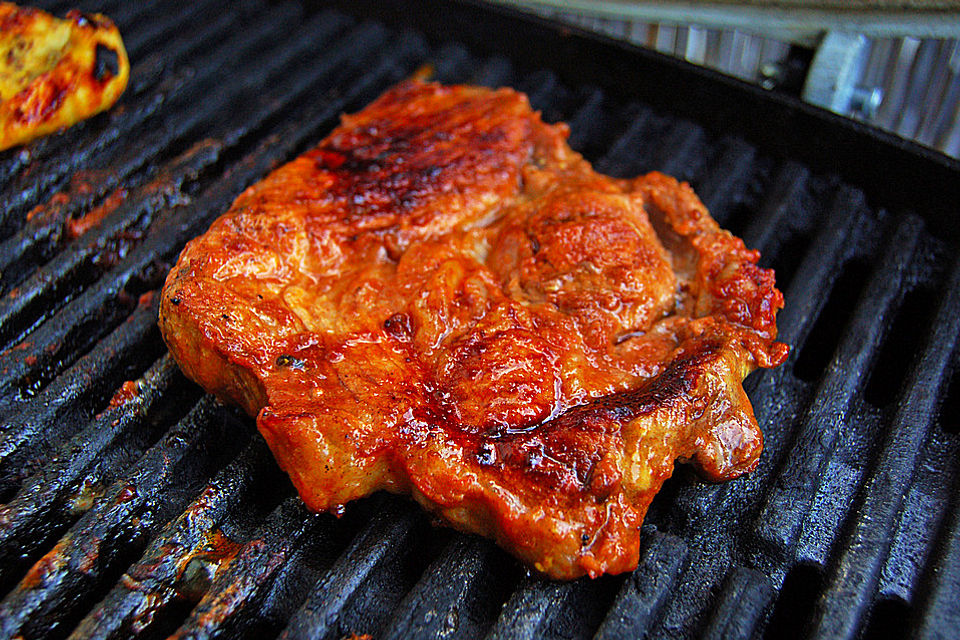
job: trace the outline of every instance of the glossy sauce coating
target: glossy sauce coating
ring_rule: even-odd
[[[689,187],[659,173],[621,181],[599,175],[566,144],[567,126],[544,124],[521,93],[409,81],[393,88],[361,112],[350,116],[319,145],[245,191],[208,232],[188,245],[167,280],[161,300],[161,328],[174,356],[188,375],[209,390],[246,408],[309,507],[322,512],[380,489],[408,493],[451,526],[489,536],[538,570],[559,579],[632,570],[638,561],[639,528],[648,505],[678,458],[692,461],[708,480],[730,479],[755,467],[763,440],[740,382],[752,369],[782,363],[788,348],[776,341],[775,313],[784,304],[770,272],[756,266],[759,255],[716,225]]]

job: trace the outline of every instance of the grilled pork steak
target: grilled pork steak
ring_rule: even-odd
[[[718,227],[689,187],[657,172],[629,181],[601,176],[566,144],[567,126],[545,124],[518,92],[403,82],[344,122],[316,147],[245,191],[209,231],[189,244],[165,282],[159,321],[170,350],[187,374],[210,391],[247,409],[310,509],[338,511],[346,502],[381,489],[408,494],[453,527],[486,535],[547,575],[563,579],[633,570],[638,561],[638,530],[649,503],[679,459],[691,461],[709,481],[733,478],[756,467],[763,440],[741,382],[753,368],[777,366],[788,352],[776,339],[775,313],[783,305],[772,272],[757,267],[758,254]]]

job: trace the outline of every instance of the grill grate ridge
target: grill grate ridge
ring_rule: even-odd
[[[572,113],[568,122],[571,132],[569,142],[572,148],[582,153],[587,157],[593,157],[591,142],[596,140],[609,129],[602,120],[607,112],[603,109],[604,93],[597,87],[584,87],[581,92],[583,96],[581,100],[581,105],[576,111]]]
[[[153,53],[140,62],[132,61],[130,78],[127,91],[121,100],[124,110],[128,111],[133,98],[159,85],[166,79],[168,85],[184,82],[193,75],[191,70],[183,69],[173,74],[173,78],[164,78],[165,71],[182,63],[184,57],[202,46],[205,40],[219,38],[235,20],[235,16],[227,13],[209,22],[205,21],[194,30],[190,30],[166,41],[162,50]],[[78,146],[90,147],[90,141],[84,139],[90,127],[101,121],[100,117],[81,123],[54,137],[43,138],[32,145],[30,150],[0,157],[0,177],[8,181],[31,162],[47,157],[59,149]],[[122,113],[117,117],[128,117]]]
[[[484,630],[484,616],[474,616],[476,610],[484,608],[497,609],[499,604],[498,594],[503,584],[513,582],[511,574],[515,569],[510,562],[504,562],[503,552],[485,540],[475,536],[460,535],[453,538],[394,612],[394,618],[383,633],[384,638],[393,639],[445,637],[468,638],[481,636]],[[506,572],[497,568],[507,568]]]
[[[33,204],[44,198],[49,198],[55,190],[64,188],[70,172],[78,170],[92,156],[110,148],[111,143],[128,134],[133,127],[155,114],[175,92],[187,82],[186,74],[170,75],[151,92],[138,96],[133,96],[125,109],[111,112],[108,126],[95,134],[92,140],[85,140],[82,144],[72,145],[66,144],[62,152],[31,162],[21,173],[6,180],[0,196],[3,209],[0,218],[0,230],[5,238],[10,234],[12,226],[21,222]]]
[[[338,619],[347,605],[371,574],[386,564],[396,561],[404,546],[410,542],[418,520],[410,505],[402,505],[397,501],[383,501],[374,515],[355,536],[349,546],[323,578],[313,589],[309,597],[292,618],[288,626],[280,637],[285,640],[334,637],[338,634],[345,635],[349,631],[338,626]]]
[[[107,401],[107,394],[111,393],[126,376],[147,365],[150,357],[160,349],[156,342],[155,307],[142,306],[131,317],[37,396],[24,404],[11,406],[4,416],[4,429],[0,439],[0,485],[5,493],[13,479],[21,474],[22,463],[30,457],[39,457],[53,442],[68,436]],[[96,386],[96,392],[91,392],[91,386]],[[146,341],[152,335],[154,340]]]
[[[149,213],[152,205],[166,204],[172,207],[174,195],[189,181],[195,179],[198,172],[218,151],[218,145],[201,142],[165,167],[158,170],[145,185],[138,177],[129,179],[126,186],[118,188],[109,196],[101,201],[102,194],[90,193],[87,182],[78,181],[65,192],[61,192],[45,203],[34,208],[32,216],[17,233],[0,245],[0,266],[6,276],[4,284],[8,295],[0,300],[4,316],[10,315],[19,299],[30,295],[30,287],[22,282],[45,264],[58,259],[68,265],[74,264],[79,259],[64,256],[89,249],[89,245],[115,237]],[[136,213],[119,219],[113,212],[118,209],[131,208],[130,202],[138,202]],[[168,198],[171,202],[156,200],[157,195]],[[140,222],[141,228],[149,223],[148,219]],[[116,222],[120,222],[119,228],[109,228]],[[48,266],[46,270],[56,270],[55,266]],[[73,241],[70,251],[65,249]],[[76,242],[82,236],[84,242]]]
[[[504,606],[501,614],[487,636],[488,640],[497,640],[511,638],[519,640],[529,640],[537,637],[551,608],[562,605],[565,598],[570,589],[569,585],[559,584],[527,577],[520,583]]]
[[[260,439],[253,439],[236,458],[214,476],[193,502],[154,539],[141,558],[128,569],[106,597],[91,610],[70,638],[105,638],[124,637],[133,626],[140,633],[151,633],[155,626],[166,626],[178,607],[210,588],[209,579],[236,553],[235,545],[220,532],[234,511],[244,508],[246,518],[253,518],[252,499],[257,484],[266,483],[275,485],[284,483],[266,446]]]
[[[110,265],[110,260],[104,260],[104,252],[121,241],[131,245],[160,213],[188,200],[182,192],[186,184],[195,179],[202,169],[218,159],[222,147],[217,143],[199,144],[162,169],[155,178],[128,193],[113,211],[105,210],[106,216],[91,229],[77,237],[0,301],[0,341],[14,339],[56,312],[62,303],[68,302],[71,294],[80,289]],[[68,206],[51,210],[40,228],[50,229],[57,227],[56,235],[66,235],[73,217]],[[11,251],[10,262],[23,259]],[[27,243],[16,238],[17,250]],[[11,264],[8,271],[21,265]],[[34,239],[39,240],[43,235],[35,234]]]
[[[289,30],[295,23],[300,14],[294,4],[286,4],[269,13],[270,19],[253,20],[249,28],[237,31],[224,48],[215,48],[197,62],[197,71],[188,67],[162,81],[155,91],[136,96],[129,102],[123,99],[126,109],[112,110],[110,126],[96,133],[93,140],[85,140],[82,145],[67,145],[62,152],[31,163],[30,170],[8,182],[0,193],[3,215],[0,225],[10,223],[11,218],[21,219],[33,201],[50,197],[55,189],[62,188],[70,172],[78,170],[95,158],[106,159],[125,150],[125,145],[111,145],[112,141],[131,135],[162,110],[172,120],[188,119],[197,110],[208,104],[207,93],[212,92],[216,98],[263,72],[262,67],[271,59],[260,57],[260,65],[252,64],[244,70],[237,69],[227,75],[233,82],[223,83],[221,74],[229,70],[227,65],[246,55],[255,56],[262,46]],[[132,147],[134,153],[140,148]]]
[[[908,218],[897,230],[889,244],[889,250],[867,286],[845,331],[845,335],[820,385],[811,410],[798,431],[789,459],[774,480],[754,529],[755,535],[771,550],[786,558],[796,543],[806,511],[802,506],[810,504],[817,487],[816,481],[825,467],[842,428],[847,427],[843,418],[850,410],[851,399],[858,393],[873,359],[879,350],[882,327],[878,327],[877,318],[888,318],[903,293],[902,289],[921,231],[919,220]]]
[[[695,181],[694,188],[718,224],[735,232],[731,224],[732,210],[739,199],[744,196],[756,168],[755,158],[756,150],[741,139],[724,139],[718,145],[721,151],[709,161],[709,168],[700,172]]]
[[[24,385],[44,382],[67,362],[69,350],[78,355],[102,337],[107,330],[124,316],[129,306],[117,303],[158,286],[164,274],[161,261],[168,260],[191,238],[203,230],[242,189],[281,159],[288,156],[319,127],[335,118],[343,108],[364,97],[370,98],[377,88],[399,79],[409,70],[398,65],[421,45],[415,40],[399,41],[396,58],[372,69],[340,97],[310,106],[299,120],[264,140],[251,152],[224,172],[224,179],[214,184],[188,204],[174,209],[151,225],[145,239],[99,280],[66,305],[54,318],[29,335],[28,351],[10,350],[0,355],[0,366],[7,377],[0,381],[0,391],[16,394]]]
[[[251,540],[245,543],[223,573],[216,576],[210,588],[191,613],[187,621],[170,637],[179,640],[224,637],[235,637],[235,626],[245,621],[249,625],[282,569],[285,562],[294,562],[298,551],[309,537],[324,539],[329,536],[329,527],[332,516],[309,514],[299,498],[294,496],[281,503],[271,514]]]
[[[606,154],[594,163],[596,171],[603,173],[623,177],[640,173],[640,169],[634,166],[637,150],[643,147],[643,141],[650,134],[653,119],[652,112],[641,107],[631,114],[630,123],[626,130],[611,143]]]
[[[496,87],[511,84],[514,79],[515,72],[513,63],[505,57],[499,56],[494,56],[482,61],[476,72],[466,79],[467,83],[495,88]]]
[[[916,476],[904,499],[904,503],[900,511],[891,549],[882,572],[878,594],[897,598],[914,606],[919,598],[917,591],[923,587],[924,567],[930,563],[936,537],[934,533],[940,528],[950,507],[950,500],[945,491],[955,481],[956,471],[952,465],[958,454],[957,443],[933,430],[917,469]]]
[[[685,565],[689,554],[687,545],[677,537],[657,532],[653,532],[646,535],[642,543],[640,561],[634,574],[625,581],[607,615],[596,634],[597,639],[606,639],[630,637],[643,637],[663,608]]]
[[[955,480],[951,493],[952,499],[948,518],[940,532],[936,554],[927,576],[927,593],[921,607],[922,614],[919,618],[917,637],[926,640],[949,638],[960,626],[960,608],[956,595],[960,585],[960,506],[956,497],[960,494],[960,484]]]
[[[130,36],[123,41],[130,59],[141,59],[147,51],[163,45],[172,33],[182,31],[192,23],[204,24],[216,8],[216,3],[208,1],[206,2],[193,2],[186,6],[179,3],[163,3],[156,8],[161,17],[145,15],[142,11],[137,14],[143,19],[139,21],[130,21]],[[128,19],[125,15],[116,14],[115,19],[122,31],[126,31]]]
[[[800,193],[805,187],[809,177],[809,171],[798,163],[788,160],[780,168],[768,189],[769,193],[758,210],[754,218],[744,231],[743,238],[746,245],[761,251],[761,260],[768,265],[779,255],[786,229],[790,229],[794,218],[805,215],[797,202]],[[778,270],[778,283],[780,273]]]
[[[921,359],[909,376],[908,386],[889,431],[883,436],[883,445],[865,486],[862,501],[855,512],[856,520],[837,562],[823,598],[819,601],[814,621],[814,631],[821,636],[854,638],[877,586],[882,566],[891,546],[896,516],[911,482],[933,419],[940,390],[945,386],[951,356],[957,345],[957,338],[960,333],[960,267],[944,286],[946,294],[936,318],[935,327]]]
[[[728,576],[713,613],[701,637],[705,640],[733,640],[741,638],[745,640],[755,637],[756,629],[769,609],[775,595],[775,590],[769,579],[758,571],[738,567]]]
[[[796,272],[784,290],[784,294],[790,301],[778,315],[779,338],[793,347],[794,351],[791,357],[795,363],[797,353],[804,348],[804,344],[826,300],[824,293],[831,290],[841,270],[853,253],[859,228],[868,224],[868,215],[864,209],[863,196],[848,189],[841,188],[835,195],[824,225],[812,239]]]
[[[162,171],[160,176],[142,187],[120,207],[121,212],[100,223],[91,237],[77,238],[73,250],[63,252],[17,288],[16,295],[0,299],[0,338],[12,335],[31,320],[21,318],[31,306],[41,306],[48,312],[57,308],[56,299],[62,297],[62,290],[80,288],[102,272],[96,261],[106,246],[136,222],[141,228],[149,225],[152,210],[161,210],[177,205],[177,193],[200,175],[201,171],[219,160],[222,150],[227,150],[289,101],[299,97],[306,88],[355,55],[376,45],[380,39],[381,32],[368,29],[353,33],[348,42],[334,43],[338,52],[319,65],[304,67],[305,72],[286,74],[287,78],[275,79],[271,84],[280,86],[280,97],[273,94],[275,87],[257,98],[253,109],[244,109],[244,115],[250,115],[248,122],[233,128],[208,143],[197,145]],[[261,77],[252,73],[249,79],[225,93],[223,101],[211,96],[201,109],[195,109],[189,117],[178,117],[173,129],[161,128],[158,136],[149,137],[132,150],[133,159],[102,170],[113,177],[126,175],[198,123],[215,115]],[[303,29],[295,46],[275,60],[282,63],[303,52],[306,47],[325,44],[325,39],[340,27],[340,22],[321,18]],[[85,279],[77,281],[78,274],[85,275]],[[17,241],[18,249],[25,243]],[[102,189],[116,186],[110,183]],[[243,120],[239,113],[235,120]]]

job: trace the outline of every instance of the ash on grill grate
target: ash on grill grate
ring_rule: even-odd
[[[0,503],[0,638],[266,637],[331,638],[367,633],[375,637],[614,638],[868,637],[890,631],[942,638],[960,625],[957,391],[960,265],[950,263],[958,238],[929,232],[923,206],[877,205],[889,188],[867,178],[857,187],[838,174],[826,140],[849,140],[915,172],[930,163],[830,121],[814,121],[800,108],[665,60],[474,5],[425,3],[414,7],[347,3],[343,11],[253,0],[225,5],[206,0],[186,5],[170,0],[153,5],[113,2],[81,6],[110,13],[123,31],[133,65],[130,88],[115,109],[24,149],[0,153]],[[531,575],[491,543],[437,528],[410,502],[383,494],[350,506],[344,519],[307,514],[248,419],[218,405],[180,375],[158,338],[154,292],[185,242],[205,229],[242,189],[321,138],[343,112],[355,110],[427,62],[442,81],[516,86],[550,119],[571,123],[571,143],[606,173],[627,176],[658,168],[690,181],[719,220],[760,250],[786,292],[781,337],[795,348],[786,367],[751,375],[747,384],[767,445],[758,470],[734,483],[708,487],[682,468],[654,501],[642,532],[641,563],[634,574],[558,585]],[[765,109],[778,115],[778,126],[812,126],[808,148],[745,135]],[[702,99],[703,106],[604,73],[589,76],[600,64]],[[900,202],[923,202],[922,185],[909,183]],[[939,168],[958,182],[960,168]],[[723,102],[734,95],[743,114]]]

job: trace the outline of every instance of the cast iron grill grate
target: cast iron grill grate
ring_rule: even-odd
[[[423,28],[411,30],[389,15],[383,23],[349,11],[252,0],[227,5],[205,0],[184,7],[172,0],[149,5],[111,1],[82,7],[109,13],[121,27],[133,61],[132,84],[116,109],[58,135],[0,156],[0,638],[340,638],[356,632],[379,638],[621,638],[951,637],[960,630],[960,542],[957,341],[960,330],[960,267],[955,259],[958,241],[918,195],[932,188],[907,182],[901,199],[884,200],[890,185],[855,179],[829,161],[741,133],[753,123],[733,120],[728,128],[667,97],[654,100],[630,86],[578,80],[562,57],[554,65],[533,63],[561,39],[593,53],[599,45],[472,5],[424,5],[408,12]],[[355,110],[428,62],[442,81],[517,86],[548,119],[570,122],[573,144],[605,172],[628,176],[656,168],[690,181],[719,221],[762,252],[787,297],[779,325],[794,350],[786,366],[752,375],[747,385],[767,440],[758,471],[729,485],[706,486],[681,467],[656,500],[646,521],[639,569],[631,575],[557,584],[530,575],[490,542],[435,527],[405,499],[379,495],[352,505],[343,518],[308,514],[246,417],[213,401],[181,376],[158,338],[155,292],[185,242],[205,229],[242,189],[321,138],[343,112]],[[457,29],[490,30],[503,25],[552,33],[553,40],[521,43],[532,55],[456,41]],[[879,150],[873,161],[923,171],[932,160],[859,132]],[[703,110],[728,95],[740,96],[746,113],[784,107],[728,81],[718,99],[705,89]],[[617,58],[689,84],[689,69],[621,48]],[[837,122],[815,115],[811,137],[836,134]],[[956,186],[936,185],[927,200],[948,200]],[[934,162],[940,172],[960,183],[960,169]],[[432,36],[437,23],[451,30],[445,37]],[[700,87],[721,87],[707,75]]]

